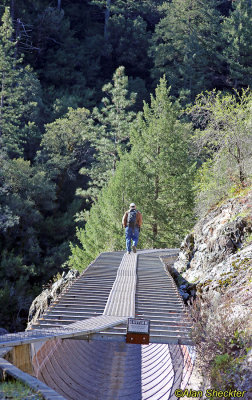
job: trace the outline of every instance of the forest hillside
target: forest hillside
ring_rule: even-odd
[[[192,1],[134,0],[2,0],[0,6],[0,295],[0,327],[12,331],[25,329],[30,304],[43,288],[51,285],[63,273],[72,268],[82,271],[100,251],[124,249],[124,233],[121,227],[121,217],[133,200],[143,215],[144,222],[139,247],[178,247],[197,220],[218,204],[236,193],[250,188],[252,172],[252,116],[252,95],[250,90],[252,77],[252,9],[250,0],[198,0]]]

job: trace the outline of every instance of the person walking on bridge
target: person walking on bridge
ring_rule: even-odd
[[[125,229],[126,245],[127,254],[131,254],[131,239],[132,241],[132,248],[134,253],[136,253],[136,250],[138,242],[140,229],[142,225],[142,214],[136,209],[136,205],[133,203],[130,204],[130,210],[126,211],[122,219],[122,224]]]

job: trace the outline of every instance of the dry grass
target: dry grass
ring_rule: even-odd
[[[239,382],[242,378],[239,374],[240,367],[252,345],[251,333],[249,328],[250,316],[248,313],[240,317],[233,313],[234,308],[233,299],[224,295],[219,304],[215,305],[211,302],[210,298],[202,300],[197,299],[190,308],[191,313],[194,324],[193,336],[197,349],[199,366],[204,376],[207,376],[213,388],[220,390],[239,389]]]

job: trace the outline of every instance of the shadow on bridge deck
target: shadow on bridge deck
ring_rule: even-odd
[[[150,345],[125,344],[126,322],[95,333],[81,335],[78,340],[67,338],[58,338],[40,342],[30,340],[33,375],[67,399],[72,400],[118,400],[122,399],[135,400],[149,399],[154,400],[175,400],[174,389],[185,387],[192,371],[194,355],[194,347],[190,336],[191,324],[182,301],[171,276],[164,268],[159,256],[176,257],[176,250],[139,251],[138,258],[134,255],[124,256],[124,252],[102,253],[59,299],[48,310],[33,328],[34,334],[42,329],[64,329],[74,327],[78,321],[87,322],[94,317],[103,318],[118,318],[131,316],[150,320]],[[126,293],[128,285],[130,292]]]
[[[190,375],[192,364],[190,355],[186,346],[160,344],[140,345],[95,341],[91,342],[65,339],[46,342],[33,358],[33,364],[35,373],[38,378],[64,397],[70,400],[106,400],[127,399],[131,400],[152,399],[175,399],[174,394],[175,389],[185,386]]]

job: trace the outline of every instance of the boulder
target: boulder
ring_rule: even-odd
[[[62,292],[68,288],[79,275],[79,272],[75,270],[70,270],[67,274],[63,273],[61,278],[52,284],[50,288],[43,290],[41,294],[35,298],[31,305],[29,312],[27,329],[31,328],[47,309],[53,301],[55,301]]]
[[[252,192],[251,190],[244,196],[233,198],[210,212],[198,221],[193,230],[184,240],[181,245],[179,256],[173,266],[169,268],[178,285],[180,293],[186,303],[190,302],[192,296],[197,296],[200,307],[205,319],[205,336],[201,341],[204,350],[204,342],[210,346],[218,335],[223,335],[215,348],[212,348],[211,356],[215,356],[220,350],[218,346],[226,335],[228,341],[230,354],[235,358],[236,368],[232,367],[230,374],[227,372],[226,378],[228,382],[234,382],[239,390],[249,392],[252,386],[252,350],[245,354],[245,346],[251,350],[251,342],[247,339],[249,343],[242,345],[236,342],[235,334],[246,331],[247,338],[252,337],[252,319],[251,315],[252,303],[252,244],[251,240],[252,226],[251,208],[252,204]]]
[[[246,246],[246,236],[252,232],[252,222],[251,213],[252,195],[251,191],[245,197],[231,199],[221,206],[212,211],[198,222],[191,233],[187,235],[181,245],[179,256],[177,261],[175,262],[174,267],[184,278],[190,282],[204,283],[208,279],[219,279],[221,275],[233,271],[227,258],[236,254]]]

